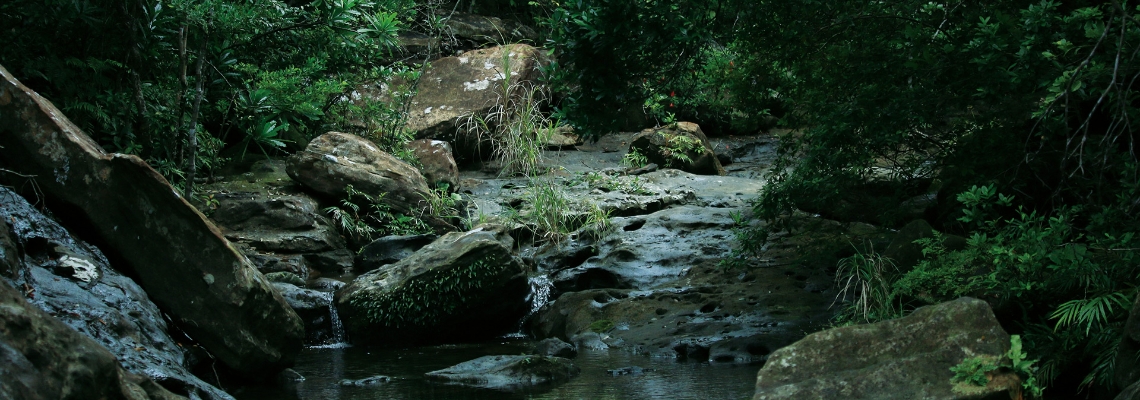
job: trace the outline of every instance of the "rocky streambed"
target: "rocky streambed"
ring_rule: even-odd
[[[635,133],[618,133],[596,142],[549,150],[542,155],[549,173],[536,178],[500,178],[494,164],[476,166],[458,173],[460,204],[466,204],[468,228],[439,238],[430,235],[386,237],[364,247],[352,262],[313,263],[317,255],[343,253],[343,243],[311,248],[278,248],[268,252],[245,232],[278,232],[260,236],[306,238],[324,216],[308,207],[278,208],[281,213],[307,213],[314,222],[299,229],[282,228],[279,222],[300,219],[281,217],[260,223],[256,211],[239,220],[227,220],[235,207],[268,192],[264,205],[309,194],[286,175],[282,161],[255,162],[252,171],[207,187],[219,201],[214,216],[228,236],[245,247],[252,259],[277,260],[258,264],[264,273],[295,272],[301,281],[273,283],[306,321],[309,344],[294,369],[307,378],[303,383],[271,388],[251,388],[238,394],[238,398],[324,398],[334,392],[341,398],[372,398],[379,390],[397,397],[433,398],[423,393],[549,393],[585,398],[596,388],[625,387],[630,380],[645,388],[641,394],[628,393],[622,398],[661,398],[651,393],[670,393],[671,398],[687,398],[719,386],[730,399],[751,394],[754,374],[771,352],[828,325],[836,292],[833,283],[835,259],[853,251],[852,243],[889,240],[880,230],[865,224],[842,224],[806,215],[799,219],[806,234],[784,234],[760,257],[733,268],[721,265],[735,245],[734,230],[764,182],[758,177],[769,166],[776,142],[767,136],[712,139],[726,159],[725,175],[699,175],[675,169],[627,168],[620,161]],[[374,320],[349,302],[354,293],[369,292],[375,298],[400,291],[384,291],[429,276],[438,283],[445,274],[427,271],[466,271],[455,265],[489,258],[519,265],[500,272],[491,296],[482,296],[473,285],[463,299],[477,305],[454,314],[420,309],[414,316],[430,315],[438,321],[394,329]],[[466,387],[430,382],[424,374],[482,356],[556,353],[549,345],[579,355],[571,361],[582,373],[522,387]],[[544,232],[522,215],[534,212],[535,189],[554,188],[565,197],[567,214],[591,204],[606,213],[610,226],[601,233],[584,226],[560,236]],[[448,291],[431,291],[423,303],[446,307]],[[367,390],[340,381],[356,381],[378,375],[386,377],[363,386],[383,386]],[[336,323],[347,326],[347,340],[333,335]],[[526,290],[518,293],[512,279],[521,274]],[[269,210],[272,206],[246,206],[250,210]],[[740,377],[731,384],[724,376]]]

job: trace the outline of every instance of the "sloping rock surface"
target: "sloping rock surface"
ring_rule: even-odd
[[[517,327],[517,322],[530,307],[526,299],[529,289],[525,266],[511,254],[510,244],[513,240],[501,230],[485,227],[466,232],[451,232],[407,258],[360,276],[337,294],[336,306],[353,342],[382,342],[407,344],[400,341],[425,342],[452,340],[469,340],[502,334]]]
[[[27,302],[19,292],[0,279],[0,378],[0,399],[72,399],[76,400],[99,399],[129,399],[133,400],[152,399],[186,399],[170,392],[148,379],[131,374],[118,366],[114,355],[90,338],[79,333]]]
[[[814,333],[793,344],[774,351],[758,375],[754,400],[841,398],[848,399],[959,399],[1008,398],[1009,381],[994,379],[985,390],[968,394],[956,393],[950,380],[954,375],[950,368],[973,356],[1003,357],[1009,346],[1009,335],[1001,328],[986,302],[969,297],[921,308],[906,317],[878,323],[837,328]]]
[[[15,286],[24,288],[30,302],[111,351],[124,369],[133,373],[147,376],[176,391],[207,399],[231,399],[229,395],[194,376],[188,370],[183,348],[170,336],[162,314],[137,284],[110,267],[108,261],[98,249],[74,238],[55,222],[34,209],[26,200],[4,187],[0,187],[0,219],[12,222],[12,235],[24,250],[19,263],[21,274],[12,277]]]
[[[124,259],[124,265],[158,305],[171,315],[182,328],[224,364],[240,374],[253,377],[265,376],[291,364],[300,347],[304,333],[299,318],[256,270],[221,235],[216,227],[186,201],[155,171],[137,156],[106,153],[49,102],[18,82],[7,70],[0,68],[4,80],[0,85],[0,166],[22,174],[36,176],[39,187],[53,203],[85,220],[105,245],[104,250]]]

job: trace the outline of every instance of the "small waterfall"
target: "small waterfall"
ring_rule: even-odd
[[[322,294],[328,301],[329,315],[332,337],[326,340],[324,345],[312,346],[318,348],[337,348],[350,347],[346,337],[346,333],[342,321],[339,316],[335,306],[334,293],[328,292]]]
[[[527,315],[528,318],[539,311],[550,299],[550,295],[553,288],[553,283],[547,275],[543,274],[529,278],[530,291],[527,300],[531,302],[531,308]]]
[[[532,276],[528,280],[530,291],[526,299],[531,305],[530,309],[524,317],[520,319],[518,327],[515,333],[504,335],[508,338],[522,338],[527,336],[523,332],[527,322],[534,315],[550,300],[550,296],[553,288],[553,283],[546,274],[536,276]]]

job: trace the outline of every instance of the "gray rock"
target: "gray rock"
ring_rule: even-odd
[[[381,385],[389,382],[393,379],[387,376],[377,375],[378,376],[373,376],[356,380],[342,379],[339,383],[340,386],[353,387],[365,387]]]
[[[656,371],[653,369],[648,369],[637,366],[632,366],[628,367],[624,367],[605,371],[613,376],[625,376],[623,375],[638,376],[643,375],[644,373]]]
[[[462,123],[471,115],[484,116],[507,96],[518,96],[528,86],[539,85],[540,67],[545,59],[543,51],[522,43],[467,52],[459,56],[442,58],[432,62],[419,79],[406,126],[414,132],[417,139],[431,138],[450,142],[456,159],[460,162],[480,159],[490,154],[491,148],[489,143],[476,137],[460,134]],[[404,86],[404,82],[390,82],[358,88],[362,96],[386,101],[389,88]],[[501,88],[503,81],[508,75],[513,83],[521,83],[512,89],[512,93],[504,94]],[[509,70],[503,65],[504,55],[509,61]]]
[[[331,307],[333,297],[332,293],[302,288],[289,283],[273,282],[274,288],[278,290],[288,303],[301,318],[304,324],[306,333],[306,343],[312,345],[325,343],[333,337]]]
[[[299,318],[243,256],[237,252],[210,221],[188,203],[166,180],[136,155],[109,154],[71,122],[55,106],[17,81],[7,70],[0,68],[0,145],[0,166],[21,175],[35,175],[40,192],[56,204],[64,204],[80,216],[71,222],[88,227],[90,234],[100,239],[106,250],[122,256],[123,264],[115,266],[130,274],[180,327],[222,362],[239,374],[251,377],[266,377],[289,365],[300,350],[304,332]],[[2,181],[18,175],[4,174]]]
[[[277,195],[255,192],[217,193],[214,198],[218,201],[217,206],[210,218],[221,227],[231,231],[258,230],[302,230],[315,228],[319,214],[317,201],[308,196],[301,194]]]
[[[0,236],[9,235],[24,249],[17,261],[22,272],[11,281],[17,286],[24,288],[30,302],[38,308],[56,317],[65,324],[109,350],[127,371],[154,379],[205,399],[231,399],[229,395],[191,374],[183,348],[170,336],[163,314],[136,283],[113,269],[102,253],[95,247],[76,239],[54,220],[47,218],[21,197],[4,187],[0,187],[0,220],[12,221],[12,231],[5,230]]]
[[[420,249],[438,239],[439,235],[410,235],[406,236],[391,236],[380,238],[363,247],[354,259],[354,272],[361,274],[374,270],[384,265],[395,263],[410,256]]]
[[[38,308],[28,303],[20,293],[0,279],[0,377],[0,399],[132,399],[186,399],[172,393],[148,378],[130,373],[119,366],[116,357],[89,337],[82,335]]]
[[[430,196],[427,182],[417,169],[393,156],[380,150],[376,145],[361,137],[344,133],[330,132],[313,139],[304,150],[290,157],[287,163],[287,171],[294,180],[317,192],[340,198],[346,195],[346,187],[351,184],[356,191],[375,196],[384,196],[379,200],[390,208],[392,212],[408,215],[420,215],[419,210],[426,206],[426,197]],[[428,225],[441,230],[455,230],[451,223],[425,215],[423,219]]]
[[[296,254],[259,253],[243,244],[234,245],[244,254],[245,254],[257,269],[264,274],[279,272],[286,272],[294,274],[303,279],[308,279],[310,272],[303,256]]]
[[[421,139],[408,142],[407,147],[412,150],[420,162],[421,166],[420,170],[430,187],[436,187],[440,184],[447,184],[449,193],[458,191],[460,187],[457,164],[454,157],[451,145],[446,141],[427,139]]]
[[[355,254],[349,250],[343,248],[317,253],[309,253],[303,255],[307,265],[311,268],[333,276],[338,276],[344,273],[352,270],[354,261]]]
[[[501,355],[499,356],[485,356],[444,369],[425,373],[427,379],[469,386],[497,389],[518,389],[530,386],[566,381],[581,372],[571,361],[564,358],[528,355]]]
[[[708,358],[711,363],[721,363],[746,364],[763,363],[771,352],[770,343],[762,336],[754,336],[752,337],[743,337],[726,339],[712,343],[708,348]]]
[[[497,17],[454,12],[443,23],[443,31],[457,39],[463,40],[475,47],[500,43],[513,43],[527,41],[534,43],[538,38],[537,33],[531,28],[514,21],[501,19]]]
[[[670,168],[675,168],[696,174],[713,175],[726,175],[725,170],[713,150],[711,144],[698,125],[690,122],[679,122],[672,126],[648,129],[643,131],[634,137],[630,143],[630,151],[636,151],[647,158],[649,162]],[[694,142],[698,145],[694,148],[677,145],[684,138]],[[683,154],[675,154],[673,149],[682,148]],[[689,160],[683,160],[681,156]]]
[[[574,346],[566,342],[556,338],[548,338],[542,340],[535,344],[534,353],[538,355],[567,358],[572,358],[577,356],[577,351]]]
[[[353,342],[379,342],[401,340],[423,342],[490,337],[517,327],[517,323],[529,308],[527,298],[529,287],[525,268],[511,252],[510,239],[502,230],[496,231],[487,227],[461,233],[449,233],[405,259],[360,276],[337,294],[336,306]]]
[[[346,283],[338,280],[327,278],[318,278],[308,283],[308,288],[318,291],[331,293],[337,291],[346,286]]]
[[[907,317],[871,324],[835,328],[811,334],[797,342],[774,351],[757,376],[755,400],[840,398],[851,399],[974,399],[1005,395],[1012,385],[1018,385],[1018,379],[999,376],[992,380],[989,386],[967,393],[957,390],[950,380],[953,374],[949,369],[972,356],[1003,357],[1009,346],[1009,335],[1001,328],[986,302],[970,298],[961,299],[918,309]]]

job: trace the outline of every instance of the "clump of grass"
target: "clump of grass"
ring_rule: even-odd
[[[849,295],[853,297],[851,302],[836,319],[841,322],[856,322],[860,319],[864,322],[873,322],[897,317],[901,315],[901,307],[895,304],[895,297],[891,287],[890,273],[897,270],[892,260],[872,251],[867,253],[857,251],[855,255],[841,259],[838,264],[835,279],[837,284],[841,289],[836,298],[836,303]]]
[[[558,241],[580,231],[585,235],[597,238],[603,237],[614,229],[609,219],[609,213],[593,202],[570,200],[562,187],[550,179],[532,179],[523,201],[530,206],[527,211],[516,216],[520,221],[532,227],[536,234],[551,240]]]
[[[492,156],[503,164],[499,176],[522,176],[533,177],[542,173],[542,152],[546,143],[553,134],[556,124],[542,112],[541,106],[550,100],[550,93],[542,87],[526,82],[519,82],[512,79],[509,52],[504,51],[502,60],[501,83],[499,87],[498,100],[486,115],[471,115],[461,126],[469,136],[478,138],[480,142],[489,140],[492,147]]]

